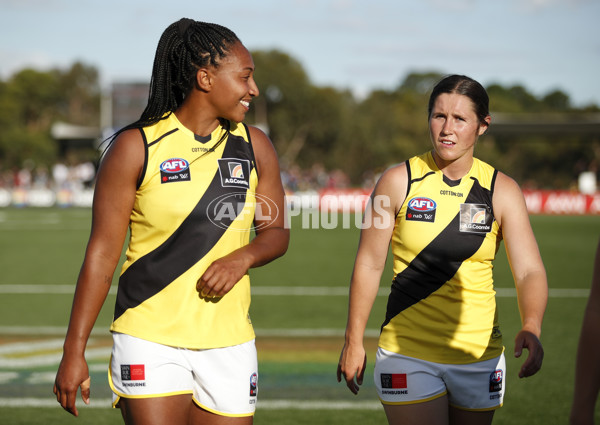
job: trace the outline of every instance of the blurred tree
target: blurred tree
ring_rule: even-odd
[[[18,123],[23,126],[26,130],[35,131],[49,130],[53,120],[57,114],[57,106],[60,105],[60,97],[59,82],[56,72],[43,72],[30,69],[24,69],[13,76],[8,82],[6,94],[10,100],[17,109],[17,115]]]
[[[3,168],[20,167],[26,161],[47,165],[56,161],[59,147],[49,134],[52,124],[58,121],[64,121],[74,124],[92,126],[98,126],[100,110],[100,92],[97,69],[80,63],[76,63],[65,71],[60,70],[40,71],[28,68],[15,73],[6,81],[0,83],[0,156]]]
[[[87,126],[98,126],[100,111],[100,100],[101,92],[98,73],[96,68],[76,61],[67,71],[58,73],[58,78],[59,88],[62,94],[61,102],[64,102],[60,112],[64,119],[72,124]]]
[[[248,115],[248,122],[263,128],[270,136],[279,154],[284,169],[297,165],[304,169],[343,170],[355,186],[361,184],[366,175],[376,173],[393,164],[430,149],[427,114],[427,104],[430,91],[443,74],[435,71],[409,73],[394,90],[375,90],[358,101],[349,91],[313,85],[300,62],[282,51],[270,50],[252,52],[257,71],[255,76],[261,95],[253,101],[253,113]],[[21,166],[27,159],[48,166],[57,159],[58,148],[50,136],[50,126],[57,121],[86,126],[98,126],[100,111],[100,89],[97,69],[76,61],[69,69],[45,71],[23,69],[0,83],[0,169]],[[600,161],[600,140],[587,135],[543,133],[538,134],[488,134],[480,140],[475,154],[511,175],[520,183],[542,187],[569,188],[582,170],[598,168]],[[487,87],[493,124],[495,115],[508,114],[515,120],[541,116],[577,120],[583,113],[600,113],[598,104],[578,109],[571,106],[568,95],[558,89],[538,98],[521,85],[507,86],[492,84]]]
[[[343,92],[330,88],[321,88],[313,86],[300,63],[284,53],[276,50],[252,52],[256,70],[255,78],[262,95],[253,101],[255,112],[253,122],[268,132],[279,154],[283,167],[290,167],[293,163],[307,168],[316,163],[322,163],[332,167],[339,167],[344,162],[332,154],[336,146],[343,144],[348,132],[347,124],[354,101],[349,92]]]
[[[561,91],[557,90],[549,93],[545,95],[542,99],[542,103],[547,107],[549,111],[553,111],[557,112],[568,111],[570,108],[570,101],[568,95]]]
[[[256,51],[252,53],[256,69],[255,80],[262,94],[253,101],[255,110],[254,123],[267,131],[279,153],[280,157],[292,162],[296,160],[297,154],[304,144],[309,127],[311,102],[313,88],[310,83],[307,75],[299,62],[282,52],[275,50],[269,51]]]

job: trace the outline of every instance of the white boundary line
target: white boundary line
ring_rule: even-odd
[[[352,402],[336,400],[322,401],[274,400],[265,400],[263,401],[259,399],[257,403],[257,411],[264,410],[281,410],[285,409],[302,410],[374,410],[381,409],[381,403],[377,401],[370,401]],[[0,407],[6,407],[17,408],[21,407],[44,408],[60,407],[56,400],[51,398],[0,398]],[[99,399],[92,398],[90,405],[86,405],[78,399],[78,408],[85,409],[108,409],[112,408],[112,399],[107,398]]]
[[[341,328],[339,329],[330,328],[316,329],[305,328],[285,329],[265,329],[255,328],[255,332],[258,337],[337,337],[335,336],[343,337],[345,330]],[[0,326],[0,335],[29,335],[52,336],[62,336],[66,335],[67,328],[60,326]],[[108,327],[103,328],[93,328],[92,336],[111,336]],[[375,337],[379,336],[379,329],[367,329],[364,334],[368,337]]]
[[[254,285],[251,290],[253,296],[348,296],[349,287],[341,286],[258,286]],[[50,285],[30,284],[16,285],[18,284],[0,284],[0,294],[66,294],[70,295],[74,293],[75,286],[63,284]],[[590,289],[575,288],[549,288],[549,296],[552,298],[588,298]],[[516,290],[513,288],[496,288],[496,297],[516,297]],[[389,288],[380,288],[378,292],[378,296],[387,296],[389,293]],[[109,290],[109,294],[115,295],[117,291],[115,286]]]

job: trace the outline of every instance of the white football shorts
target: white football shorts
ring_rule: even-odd
[[[252,416],[255,411],[258,389],[257,354],[254,340],[239,345],[221,348],[197,350],[173,347],[151,342],[121,333],[113,333],[113,346],[108,376],[113,395],[113,406],[117,407],[120,397],[131,398],[146,398],[185,394],[192,394],[195,403],[206,411],[225,416]]]
[[[443,364],[426,361],[401,355],[379,348],[377,352],[374,374],[375,383],[379,397],[382,403],[392,405],[411,404],[429,401],[447,394],[450,405],[460,409],[477,411],[493,410],[502,406],[505,390],[506,369],[504,353],[494,359],[468,364]]]

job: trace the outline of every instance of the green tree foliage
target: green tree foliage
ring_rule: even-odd
[[[538,132],[524,132],[520,134],[493,134],[482,138],[476,151],[479,157],[491,163],[504,172],[510,175],[525,187],[553,189],[564,189],[575,188],[579,172],[597,169],[600,158],[600,140],[598,135],[574,132],[556,132],[550,125],[568,122],[574,124],[582,120],[582,113],[600,112],[595,104],[582,109],[572,108],[568,95],[561,91],[554,90],[539,98],[531,94],[522,86],[503,87],[497,84],[493,84],[486,88],[490,97],[490,107],[492,115],[492,131],[494,124],[494,117],[507,113],[514,122],[538,124]]]
[[[32,69],[24,69],[14,74],[6,82],[0,82],[0,168],[7,169],[22,166],[25,162],[48,166],[57,160],[58,148],[50,133],[52,124],[58,121],[63,121],[79,125],[98,126],[100,102],[100,91],[97,69],[76,62],[70,69],[43,71]]]
[[[253,51],[256,70],[255,78],[261,92],[254,102],[248,121],[263,128],[271,137],[280,157],[283,169],[295,167],[344,171],[354,185],[360,185],[367,175],[379,172],[393,164],[430,149],[427,116],[428,97],[433,85],[444,75],[435,71],[409,74],[392,90],[377,90],[360,99],[355,98],[350,91],[313,85],[300,62],[280,50]],[[72,124],[98,127],[100,111],[100,91],[97,69],[81,63],[74,63],[69,69],[45,71],[25,69],[0,82],[0,170],[22,165],[27,160],[36,164],[49,165],[58,159],[57,143],[49,136],[52,123],[63,121]],[[518,134],[496,133],[492,132],[481,139],[476,149],[476,155],[498,167],[524,185],[558,189],[571,187],[581,171],[598,166],[600,159],[600,143],[598,135],[543,131]],[[508,113],[512,120],[567,119],[572,122],[600,111],[596,104],[579,109],[571,107],[568,95],[556,89],[538,98],[521,85],[509,86],[492,84],[487,87],[492,115],[492,126]]]

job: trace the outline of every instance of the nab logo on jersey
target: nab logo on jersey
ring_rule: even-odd
[[[218,161],[222,187],[231,187],[247,189],[250,187],[249,179],[250,173],[250,163],[247,159],[231,158],[220,158]]]
[[[412,221],[435,222],[435,214],[437,206],[436,202],[429,198],[421,197],[416,197],[409,200],[407,206],[406,219]]]
[[[179,158],[173,158],[163,161],[160,165],[161,183],[166,183],[180,181],[189,181],[190,179],[189,163],[185,159]]]

